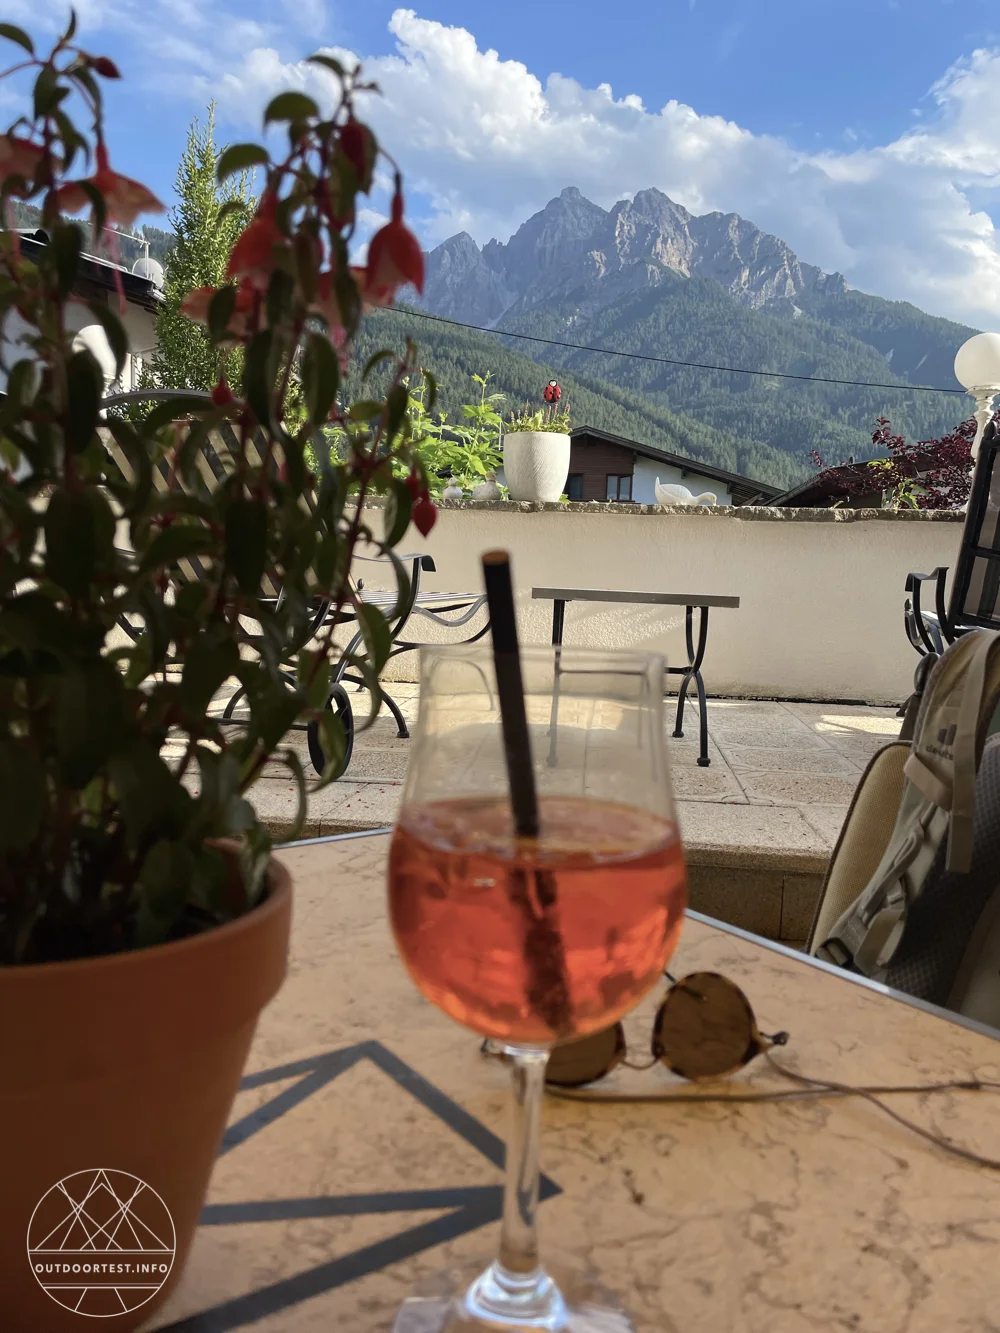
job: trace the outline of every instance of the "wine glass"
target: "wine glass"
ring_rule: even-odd
[[[468,1288],[448,1297],[407,1299],[396,1320],[395,1333],[435,1333],[447,1329],[628,1331],[633,1326],[609,1298],[603,1305],[576,1279],[562,1290],[540,1265],[537,1234],[540,1116],[550,1047],[611,1026],[655,986],[677,943],[686,902],[686,869],[677,828],[663,737],[664,659],[650,654],[550,647],[522,649],[521,670],[537,800],[538,838],[516,837],[493,657],[489,647],[427,647],[421,652],[419,718],[387,871],[390,917],[399,951],[418,989],[446,1014],[504,1049],[513,1069],[514,1111],[507,1152],[505,1198],[498,1257]]]

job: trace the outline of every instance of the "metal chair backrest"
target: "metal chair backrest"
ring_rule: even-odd
[[[979,448],[968,509],[946,617],[952,632],[965,627],[1000,629],[1000,431],[992,420],[987,426]]]
[[[153,466],[153,485],[160,494],[167,494],[173,486],[179,486],[184,493],[196,495],[202,487],[209,493],[238,468],[239,441],[235,427],[225,422],[209,432],[195,459],[196,480],[175,478],[172,474],[172,462],[170,456],[161,457]],[[102,432],[108,453],[127,479],[133,480],[133,472],[127,456],[110,432]],[[208,573],[198,556],[178,560],[178,568],[183,581],[204,581]],[[254,467],[262,467],[261,439],[252,437],[247,442],[247,457]],[[281,590],[266,571],[262,580],[261,595],[265,598],[278,598]],[[272,453],[272,465],[279,469],[282,459]]]

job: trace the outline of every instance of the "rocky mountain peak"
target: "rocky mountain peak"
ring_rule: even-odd
[[[787,244],[734,213],[695,215],[654,186],[643,190],[605,210],[586,198],[576,186],[568,186],[522,224],[506,244],[492,239],[481,251],[466,232],[451,238],[430,253],[424,303],[437,313],[493,326],[506,313],[519,313],[558,292],[593,310],[615,299],[622,290],[656,285],[674,275],[708,278],[720,283],[742,304],[756,309],[791,300],[803,290],[846,290],[842,277],[802,264]]]

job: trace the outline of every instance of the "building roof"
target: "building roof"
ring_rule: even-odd
[[[781,489],[739,474],[734,474],[692,458],[674,453],[590,427],[579,427],[571,431],[571,440],[589,437],[630,449],[637,455],[677,467],[683,472],[693,473],[725,484],[730,490],[734,499],[741,504],[746,504],[758,499],[770,505]]]
[[[88,280],[109,291],[116,291],[116,271],[120,278],[123,292],[127,300],[131,301],[154,313],[160,309],[163,303],[163,295],[151,279],[133,273],[123,266],[84,252],[80,257],[78,279]],[[18,230],[22,252],[28,257],[32,257],[48,245],[48,236],[44,230]]]
[[[838,500],[853,496],[857,499],[866,499],[884,490],[885,482],[876,475],[876,466],[885,464],[886,459],[869,459],[828,468],[823,470],[776,497],[772,502],[775,506],[804,508],[829,507]],[[870,486],[866,490],[867,476],[872,473]]]

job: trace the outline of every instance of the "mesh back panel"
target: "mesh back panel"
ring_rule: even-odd
[[[939,1005],[946,1005],[960,965],[983,910],[1000,884],[1000,735],[986,741],[976,784],[973,863],[968,875],[945,872],[946,847],[943,843],[919,896],[910,903],[903,939],[888,969],[879,979],[895,989]]]

